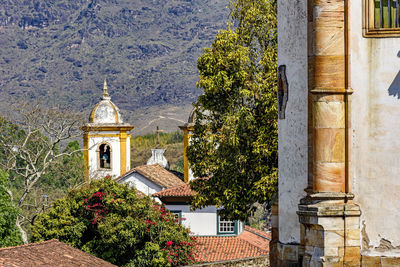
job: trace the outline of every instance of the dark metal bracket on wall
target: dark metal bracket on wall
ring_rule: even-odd
[[[285,112],[288,99],[288,84],[286,74],[286,65],[280,65],[278,68],[278,84],[277,88],[278,92],[277,91],[278,101],[278,118],[281,119],[285,119]]]

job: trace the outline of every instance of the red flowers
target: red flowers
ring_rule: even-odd
[[[168,241],[166,244],[168,248],[169,247],[173,245],[173,242],[172,241]]]
[[[154,222],[150,220],[145,220],[145,223],[148,224],[152,225],[156,225],[156,222]]]
[[[98,192],[92,193],[90,197],[84,199],[84,201],[81,205],[87,205],[86,209],[89,211],[93,212],[93,215],[92,224],[95,224],[101,220],[108,212],[108,211],[105,207],[106,202],[105,199],[107,197],[107,193],[99,191]],[[112,201],[114,202],[115,197]]]

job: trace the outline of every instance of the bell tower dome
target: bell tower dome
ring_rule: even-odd
[[[85,181],[88,182],[92,179],[102,178],[108,175],[113,176],[119,176],[130,170],[130,133],[134,126],[124,122],[117,106],[111,101],[106,80],[104,80],[103,93],[100,101],[93,109],[89,118],[89,122],[82,127],[83,131],[84,151],[84,171]]]

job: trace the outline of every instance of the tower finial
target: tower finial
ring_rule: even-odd
[[[103,90],[102,99],[110,99],[110,97],[108,93],[108,88],[106,78],[104,80]]]

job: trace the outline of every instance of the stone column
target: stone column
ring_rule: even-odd
[[[308,0],[309,80],[310,103],[309,118],[311,154],[309,157],[310,175],[312,183],[307,190],[308,196],[300,201],[298,213],[301,226],[301,255],[299,261],[302,261],[302,266],[360,266],[360,243],[359,220],[360,208],[352,202],[353,196],[348,190],[349,146],[348,133],[349,129],[348,106],[351,90],[348,86],[349,82],[348,62],[349,58],[348,49],[347,0]]]
[[[309,49],[309,87],[311,95],[312,107],[311,113],[312,121],[312,134],[313,166],[313,192],[345,192],[345,180],[346,166],[345,149],[346,145],[345,140],[346,131],[345,114],[345,94],[349,93],[346,87],[346,53],[345,0],[309,0],[312,4],[309,9],[309,33],[308,37],[311,41]]]

